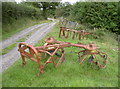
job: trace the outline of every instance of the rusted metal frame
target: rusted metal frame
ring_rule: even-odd
[[[75,34],[75,32],[73,32],[72,40],[73,38],[74,40]]]
[[[44,69],[45,66],[41,64],[41,65],[40,67],[39,65],[40,70],[38,74],[39,77],[40,73],[44,73],[43,69]],[[43,50],[40,50],[37,52],[42,53],[46,53],[50,55],[52,54],[47,51]],[[53,63],[49,61],[48,63],[48,61],[50,58],[46,61],[46,64],[51,63]],[[38,64],[40,65],[40,61],[39,59]],[[45,63],[44,62],[44,64],[45,64]]]
[[[108,57],[106,53],[96,50],[97,52],[93,54],[97,54],[101,56],[99,57],[101,57],[105,60],[102,62],[106,63],[106,61],[107,57]],[[105,58],[103,58],[103,57],[105,54]],[[103,53],[104,55],[102,55]]]
[[[21,47],[21,45],[18,50],[19,51],[23,51],[28,48],[25,46]]]
[[[98,60],[96,61],[92,60],[91,65],[92,63],[91,67],[95,69],[99,69],[100,67],[99,68],[100,65]],[[93,58],[96,59],[96,54],[91,55],[95,57]],[[93,64],[97,65],[97,68],[93,67]]]
[[[89,37],[87,36],[92,34],[88,32],[83,32],[83,40],[86,36],[87,39]]]
[[[92,35],[92,33],[89,33],[89,32],[84,32],[84,31],[77,31],[77,30],[70,29],[65,27],[60,27],[59,38],[62,32],[63,33],[63,35],[65,38],[68,38],[69,35],[69,33],[73,33],[72,39],[74,39],[76,33],[76,37],[77,37],[77,35],[78,35],[78,38],[80,40],[80,39],[84,39],[85,37],[88,38],[88,35]],[[65,32],[68,32],[67,35],[65,35]],[[79,34],[79,35],[78,35]]]
[[[103,66],[101,63],[100,67],[103,68],[107,67],[106,66],[106,60],[108,56],[107,55],[106,53],[102,52],[99,51],[99,54],[103,59]],[[103,57],[104,55],[106,56],[104,59]],[[103,55],[100,54],[100,53],[105,54]]]
[[[65,60],[64,57],[65,53],[64,55],[64,50],[65,49],[61,48],[61,54],[62,54],[60,58],[60,59],[56,65],[56,67],[62,62]]]
[[[87,58],[88,54],[86,55],[85,56],[81,61],[80,63],[81,65],[83,61]]]
[[[87,45],[79,44],[69,44],[70,45],[68,46],[73,46],[85,48],[85,50]],[[63,43],[59,41],[59,42],[56,41],[56,43],[61,43]],[[66,46],[64,44],[61,44],[65,46],[64,47]],[[67,45],[66,48],[68,45],[66,42]],[[92,52],[92,54],[93,54],[93,53]]]
[[[21,46],[19,43],[19,47],[18,51],[19,51],[22,58],[22,62],[21,66],[24,66],[26,64],[25,60],[25,56],[23,54],[24,50],[28,48],[25,46],[24,46],[21,48],[22,43]]]
[[[58,43],[59,44],[50,45],[46,47],[54,47],[58,46],[67,47],[73,46],[82,48],[90,50],[94,50],[97,49],[95,44],[86,44],[88,45],[82,44],[74,44],[67,42],[55,41],[54,42],[54,43]]]
[[[82,48],[83,48],[87,50],[95,50],[96,48],[96,46],[91,44],[85,45],[86,44],[71,44],[71,46]],[[90,45],[94,46],[92,47],[90,47]]]
[[[70,30],[67,30],[67,33],[66,38],[68,38],[70,33]]]
[[[105,64],[104,67],[103,66],[103,65],[99,63],[99,61],[96,56],[96,54],[94,54],[94,56],[96,60],[96,61],[93,62],[98,66],[98,69],[103,68],[104,68],[105,68]]]
[[[61,37],[62,31],[62,27],[60,27],[59,37]]]
[[[87,50],[83,50],[79,52],[78,53],[79,60],[80,62],[80,58],[81,57],[85,56],[80,63],[81,65],[82,63],[86,58],[88,55],[91,55],[95,53],[85,53],[82,52],[87,52]],[[83,53],[81,56],[79,56],[80,53]]]
[[[47,52],[49,51],[39,50],[39,52],[44,52],[50,55],[50,56],[46,62],[44,63],[43,67],[44,67],[49,63],[51,63],[51,61],[50,61],[51,59],[54,66],[55,67],[56,67],[56,63],[54,61],[54,57],[53,57],[55,53],[56,53],[59,48],[56,48],[54,52],[53,53]]]
[[[62,46],[61,48],[61,45],[63,46],[64,45],[66,47],[70,46],[69,42],[68,44],[64,43],[64,44],[55,44],[47,46],[45,47],[58,47],[58,49],[62,49],[60,50],[64,51]],[[62,60],[63,54],[62,52],[62,58],[61,56],[60,60],[57,65],[58,65],[61,60]],[[62,43],[64,42],[56,41],[56,43]],[[50,56],[52,56],[56,53],[54,50],[55,53],[52,53],[54,54]],[[38,48],[37,48],[38,50],[40,49]],[[57,50],[56,49],[56,51],[57,51]],[[50,60],[50,59],[49,58],[49,60]],[[46,65],[46,64],[45,63],[45,65]]]
[[[48,53],[50,55],[49,59],[44,63],[44,68],[48,63],[53,63],[55,68],[58,66],[58,64],[60,64],[61,61],[63,56],[61,56],[60,60],[58,61],[58,63],[56,63],[54,62],[54,57],[53,57],[58,50],[59,48],[56,49],[52,54],[46,51],[46,53]],[[50,61],[52,59],[52,62]],[[45,51],[44,51],[45,52]],[[63,54],[62,55],[63,55]]]
[[[20,51],[20,54],[22,58],[22,62],[21,66],[24,66],[26,64],[25,57],[25,55],[24,57]]]
[[[106,66],[106,59],[103,59],[103,64],[100,64],[99,61],[96,56],[94,57],[97,59],[96,63],[97,61],[97,66],[100,68],[105,68]],[[98,56],[99,55],[103,58],[100,54],[99,52]],[[96,55],[96,54],[95,53],[95,55]]]
[[[68,38],[69,32],[71,30],[65,27],[60,27],[59,38],[61,35],[64,36],[65,38]],[[65,35],[65,32],[68,32],[67,36]],[[63,34],[63,35],[62,34]]]
[[[79,51],[78,54],[78,59],[79,57],[78,61],[80,61],[80,56],[81,58],[80,53],[85,51],[87,50],[81,50],[83,51]]]
[[[39,58],[37,50],[32,46],[31,45],[27,45],[24,43],[20,43],[19,48],[20,46],[19,50],[22,54],[23,56],[34,57],[32,56],[26,52],[24,50],[28,48],[29,50],[33,50],[37,58]],[[23,45],[27,47],[21,50],[21,45]],[[24,56],[24,54],[25,54],[25,55]],[[32,53],[32,55],[33,55],[33,54]],[[35,61],[35,60],[34,59],[34,61]]]
[[[25,56],[29,57],[30,59],[38,63],[38,65],[40,69],[39,74],[38,72],[38,76],[40,73],[43,73],[42,69],[43,67],[40,63],[40,58],[37,51],[33,46],[25,44],[26,43],[20,43],[19,45],[19,49],[22,47],[20,46],[23,45],[27,47],[25,48],[28,48],[34,51],[35,56],[36,54],[36,59],[32,56],[26,52],[22,50],[22,52],[21,54],[21,50],[18,51],[20,51],[21,56],[23,56],[23,54],[22,53],[26,54],[24,56],[24,57],[22,57],[23,62],[23,65],[25,61]],[[26,63],[25,62],[25,64],[26,64]]]
[[[24,43],[20,43],[19,46],[19,50],[21,47],[21,45],[23,45],[27,47],[27,48],[31,48],[34,52],[36,54],[37,58],[39,58],[37,50],[32,46]]]
[[[38,74],[39,75],[40,73],[44,73],[43,68],[49,63],[53,63],[54,67],[57,67],[64,59],[64,49],[62,48],[67,47],[73,46],[76,47],[83,48],[86,50],[83,50],[79,52],[78,53],[78,57],[80,53],[84,52],[83,55],[79,56],[81,57],[85,56],[84,57],[80,63],[81,65],[82,63],[85,59],[86,59],[88,55],[94,55],[94,56],[98,54],[102,57],[104,57],[101,55],[104,54],[106,55],[105,61],[107,57],[108,56],[104,53],[96,50],[96,48],[97,50],[96,45],[90,44],[87,45],[79,43],[78,44],[74,44],[67,42],[56,41],[54,38],[50,38],[46,40],[46,42],[51,43],[52,43],[52,44],[45,46],[35,47],[28,45],[24,43],[20,43],[19,46],[19,50],[22,57],[23,63],[23,65],[25,61],[25,57],[28,57],[32,60],[38,63],[40,70]],[[39,57],[38,53],[46,53],[50,55],[50,56],[46,62],[45,62],[43,66],[40,64],[40,62],[41,58]],[[60,50],[61,48],[61,55],[62,55],[57,63],[55,63],[54,58],[55,57],[53,57],[58,50]],[[25,49],[26,49],[28,48],[30,52],[30,54],[25,51]],[[50,53],[51,52],[47,52],[50,50],[54,50],[54,52]],[[47,49],[50,47],[55,47],[52,49]],[[36,56],[36,58],[34,58],[34,53]],[[92,50],[95,50],[95,52],[92,52]],[[23,47],[20,46],[24,45],[23,46]],[[101,52],[102,54],[100,54]],[[92,62],[94,62],[93,60]]]
[[[37,62],[37,59],[36,59],[31,55],[24,51],[23,53],[22,51],[22,55],[26,57],[31,59],[32,61]]]
[[[85,60],[88,55],[94,55],[95,58],[98,60],[96,61],[97,62],[97,65],[99,68],[105,68],[105,65],[99,63],[99,60],[96,57],[97,54],[100,55],[102,57],[102,55],[100,54],[101,53],[100,51],[98,52],[87,53],[87,54],[84,54],[79,57],[83,57],[84,55],[85,57],[82,59],[82,61],[79,63],[82,64],[82,62]],[[82,50],[82,51],[78,52],[78,57],[80,52],[81,53],[87,50]],[[107,57],[103,61],[104,64],[106,64],[106,59]],[[87,55],[86,57],[85,55]],[[104,53],[105,54],[105,53]],[[107,56],[107,55],[106,55]],[[94,62],[93,62],[94,63]]]
[[[97,52],[104,54],[106,57],[105,59],[109,58],[107,57],[109,56],[105,53],[97,50]],[[103,56],[101,55],[100,53],[101,57]]]
[[[62,43],[60,44],[56,44],[45,46],[48,48],[49,47],[57,47],[55,48],[59,47],[59,49],[65,47],[67,47],[72,46],[68,43]],[[45,50],[49,51],[47,49]],[[56,40],[56,42],[57,42],[57,41]],[[38,46],[38,48],[39,48],[39,47]]]
[[[54,57],[53,57],[58,50],[59,48],[60,47],[56,48],[54,52],[52,53],[51,58],[52,56],[52,61],[54,65],[54,67],[56,67],[56,63],[54,61]]]
[[[65,38],[65,33],[66,27],[60,27],[59,38],[62,34]]]
[[[38,52],[43,53],[48,53],[46,54],[50,55],[50,58],[52,54],[50,52],[43,50],[38,50]],[[51,64],[50,59],[49,59],[45,62],[47,63],[48,62],[49,63],[50,62]]]
[[[70,31],[68,28],[66,28],[62,31],[66,34],[62,36],[66,37],[64,38],[68,38],[69,34],[69,30]]]
[[[19,51],[22,58],[22,62],[21,66],[24,66],[26,64],[25,60],[25,56],[22,55],[23,49],[20,48],[20,44],[19,47],[18,51]],[[25,45],[24,48],[25,49],[26,49]]]
[[[82,35],[81,31],[78,31],[78,39],[81,40]]]
[[[75,35],[78,36],[76,34],[79,32],[77,30],[69,29],[69,32],[70,30],[73,34],[72,39],[76,38],[75,37]]]
[[[52,54],[47,51],[37,49],[38,52],[45,52],[50,55],[50,58],[46,61],[48,62],[45,62],[44,66],[41,68],[39,69],[41,69],[39,73],[38,72],[38,76],[42,71],[43,74],[43,68],[47,65],[45,64],[51,63],[50,61],[52,58],[52,62],[54,65],[55,66],[53,67],[57,67],[59,63],[60,65],[61,59],[62,61],[63,53],[62,55],[58,63],[57,63],[57,66],[56,65],[56,63],[54,61],[53,55],[56,53],[59,48],[57,48]]]

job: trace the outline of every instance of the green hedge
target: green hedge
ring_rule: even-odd
[[[77,21],[80,23],[85,24],[90,27],[95,28],[93,27],[100,28],[104,28],[113,32],[120,33],[120,29],[119,31],[118,26],[119,18],[120,18],[118,14],[118,4],[120,3],[116,2],[77,2],[76,4],[67,6],[60,9],[63,9],[62,15],[65,16],[64,13],[66,13],[67,10],[67,15],[70,15],[68,16],[67,16],[70,20]],[[68,6],[69,10],[67,8]]]
[[[119,30],[117,29],[118,21],[118,16],[117,12],[118,8],[117,7],[118,3],[109,2],[105,3],[106,2],[102,3],[104,2],[101,2],[97,3],[77,3],[75,6],[75,7],[76,8],[76,6],[80,6],[81,7],[81,11],[80,9],[76,14],[78,15],[78,14],[80,15],[75,17],[78,19],[78,20],[84,23],[85,23],[87,22],[90,26],[100,28],[105,28],[109,30],[115,31]],[[74,8],[74,12],[75,11],[77,10],[75,9]],[[74,14],[76,12],[72,13]],[[78,18],[79,17],[79,20]]]
[[[2,17],[3,21],[2,19],[3,24],[9,23],[8,24],[12,23],[12,21],[17,20],[23,17],[26,17],[36,19],[41,19],[45,18],[41,15],[42,13],[41,14],[40,9],[34,7],[26,4],[26,3],[17,4],[14,2],[2,2]]]

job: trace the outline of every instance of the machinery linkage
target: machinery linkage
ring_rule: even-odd
[[[86,61],[87,57],[89,62],[90,63],[97,66],[97,68],[105,68],[106,66],[106,64],[107,54],[98,50],[95,44],[88,44],[76,43],[76,44],[68,42],[57,41],[52,37],[50,37],[46,39],[45,40],[46,43],[42,46],[36,47],[34,47],[23,42],[19,43],[19,47],[18,51],[19,51],[22,58],[22,65],[23,67],[26,63],[25,58],[29,58],[30,59],[38,64],[40,71],[39,69],[38,75],[40,75],[40,73],[44,73],[43,69],[44,69],[47,64],[52,63],[56,69],[56,66],[57,68],[59,64],[65,60],[65,53],[64,48],[67,47],[77,47],[85,50],[80,50],[78,53],[78,60],[81,65],[85,59]],[[97,58],[99,55],[100,59]],[[47,60],[44,59],[47,58]],[[58,53],[59,51],[59,55]]]

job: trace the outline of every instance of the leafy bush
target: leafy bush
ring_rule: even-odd
[[[118,13],[118,2],[77,2],[76,4],[72,5],[67,6],[62,8],[65,14],[67,10],[67,18],[71,19],[69,20],[78,21],[79,23],[86,24],[88,24],[86,25],[92,28],[96,27],[97,28],[104,28],[113,32],[115,32],[119,34],[120,33],[120,29],[119,31],[118,26],[119,18]],[[66,9],[69,8],[69,10]],[[65,16],[64,13],[63,16]],[[68,7],[70,6],[70,8]]]
[[[2,20],[3,18],[2,23],[5,24],[10,24],[15,20],[21,19],[21,18],[25,17],[35,19],[43,19],[43,18],[39,9],[32,6],[28,5],[25,3],[17,4],[14,2],[3,2],[2,5]]]

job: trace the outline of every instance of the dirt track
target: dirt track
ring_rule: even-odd
[[[36,29],[41,27],[49,23],[42,23],[44,24],[40,24],[32,26],[24,30],[23,30],[20,32],[5,40],[1,42],[2,44],[2,49],[4,49],[5,48],[19,39],[25,36],[29,33],[35,30]]]
[[[16,35],[17,37],[15,38],[19,38],[23,36],[20,35],[23,35],[24,34],[24,35],[27,34],[28,31],[27,30],[34,29],[40,27],[42,27],[36,31],[30,36],[26,39],[25,43],[27,43],[31,45],[33,45],[38,41],[44,37],[53,27],[57,21],[55,21],[48,24],[49,23],[46,23],[42,24],[33,26],[26,30],[26,29],[25,28],[26,32],[26,33],[23,32],[25,31],[21,31],[24,33],[17,33],[19,34],[19,37]],[[2,61],[1,64],[2,62],[2,70],[0,70],[0,72],[2,72],[8,68],[16,61],[20,58],[20,55],[18,51],[16,50],[18,49],[16,46],[15,48],[6,54],[1,56],[0,57],[2,57],[2,60],[1,59],[0,61]],[[6,43],[4,44],[13,43],[14,40],[15,43],[16,39],[12,40],[10,43],[10,41],[6,41]]]

